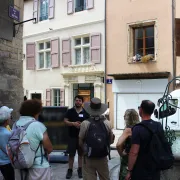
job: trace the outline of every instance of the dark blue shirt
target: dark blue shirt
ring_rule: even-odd
[[[160,180],[160,172],[153,169],[152,166],[151,161],[148,161],[149,156],[148,155],[149,149],[149,145],[151,138],[152,135],[145,127],[141,126],[136,126],[133,128],[132,135],[132,144],[136,144],[140,145],[140,147],[136,163],[135,164],[132,175],[132,180]],[[163,130],[163,129],[162,125],[158,122],[154,121],[150,119],[151,120],[145,120],[140,123],[144,124],[159,135],[162,136]]]

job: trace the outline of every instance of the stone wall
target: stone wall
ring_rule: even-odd
[[[17,25],[16,28],[16,34],[12,41],[8,41],[3,39],[0,39],[0,106],[5,105],[10,107],[14,109],[13,115],[14,119],[12,120],[16,120],[18,117],[18,112],[20,104],[23,100],[23,95],[22,78],[23,74],[22,63],[23,54],[22,56],[22,43],[23,25]],[[23,19],[23,5],[24,1],[22,0],[14,0],[14,7],[19,10],[20,10],[20,21],[24,20]]]

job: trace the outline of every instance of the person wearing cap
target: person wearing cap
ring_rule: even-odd
[[[14,170],[11,164],[8,156],[6,152],[6,147],[8,140],[11,135],[11,132],[6,128],[9,123],[11,116],[11,114],[12,110],[7,107],[3,107],[1,108],[0,109],[0,142],[0,170],[5,180],[15,180],[15,175]]]
[[[108,165],[107,155],[106,155],[102,157],[95,157],[89,158],[85,156],[84,155],[83,166],[83,179],[86,180],[97,180],[97,173],[100,179],[101,180],[110,180],[109,174],[109,170]],[[111,125],[109,120],[107,120],[103,114],[107,109],[109,107],[105,104],[101,103],[101,100],[98,98],[92,98],[90,103],[86,103],[84,106],[84,108],[86,111],[90,116],[90,118],[94,118],[95,121],[96,119],[103,122],[107,131],[107,134],[109,141],[108,143],[111,144],[114,142],[114,135],[112,131]],[[87,135],[90,123],[89,118],[81,123],[79,135],[79,143],[80,147],[84,150],[84,143],[86,140]]]
[[[12,115],[11,114],[13,110],[12,108],[8,108],[7,106],[2,106],[1,109],[9,113],[10,113],[11,117],[10,115],[10,121],[12,119]],[[9,124],[5,127],[10,131],[11,131],[11,129],[9,125]],[[10,122],[9,121],[9,123],[10,123]]]

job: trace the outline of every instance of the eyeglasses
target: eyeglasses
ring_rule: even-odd
[[[142,108],[140,107],[142,106],[138,106],[138,109]]]

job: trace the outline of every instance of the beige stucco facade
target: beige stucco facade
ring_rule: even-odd
[[[141,82],[142,79],[147,79],[147,84],[149,79],[156,79],[161,81],[160,77],[158,77],[158,73],[169,72],[169,74],[164,78],[168,80],[172,78],[173,74],[173,48],[172,43],[173,39],[172,22],[172,0],[128,0],[118,0],[110,1],[112,0],[107,0],[107,35],[106,33],[107,41],[107,78],[110,79],[114,79],[112,84],[106,84],[107,95],[106,97],[110,107],[110,118],[114,129],[119,129],[115,126],[118,124],[113,121],[117,121],[117,106],[117,102],[115,102],[117,98],[114,92],[115,90],[117,94],[121,92],[113,89],[113,82],[117,82],[117,80],[122,80],[120,75],[117,76],[117,74],[136,74],[133,76],[125,75],[125,78],[123,77],[125,81],[132,78],[137,80],[137,83]],[[138,62],[133,62],[132,58],[135,55],[133,51],[134,46],[133,41],[132,27],[137,27],[146,26],[148,25],[154,25],[154,59],[146,63]],[[180,18],[180,2],[175,2],[175,18]],[[180,75],[180,64],[178,60],[180,58],[175,56],[176,62],[176,75]],[[126,88],[129,94],[138,93],[146,93],[142,88],[140,92],[133,92],[133,85],[130,93],[128,87]],[[156,94],[156,88],[159,89],[159,87],[152,87],[155,91],[151,90],[151,94]],[[152,77],[155,75],[149,75],[145,73],[157,73],[156,77]],[[123,95],[126,94],[126,91],[121,90]],[[136,77],[138,72],[141,75],[136,78]],[[160,90],[157,90],[160,96],[161,94]],[[147,92],[147,98],[150,97]],[[143,73],[145,75],[143,78]],[[166,83],[162,86],[164,87]],[[108,76],[109,75],[114,75],[112,76]]]

